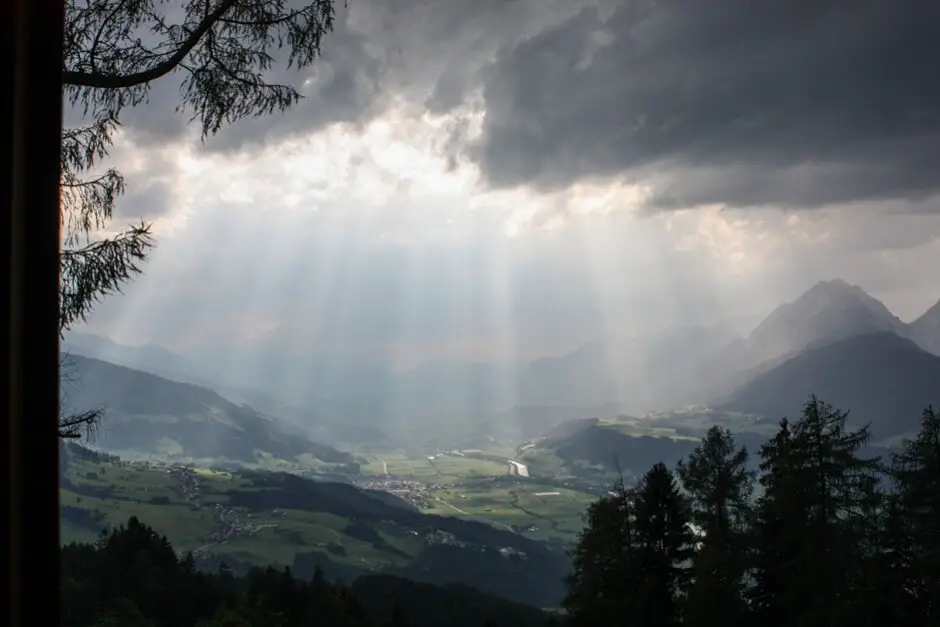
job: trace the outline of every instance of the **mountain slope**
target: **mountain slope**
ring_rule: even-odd
[[[877,438],[894,436],[916,429],[922,410],[930,404],[940,404],[940,357],[929,354],[911,341],[892,333],[872,333],[846,339],[805,351],[743,385],[726,398],[714,403],[717,409],[759,414],[773,419],[797,415],[810,393],[838,408],[851,410],[850,419],[855,424],[871,423],[873,435]]]
[[[812,346],[816,346],[870,333],[890,332],[904,337],[907,333],[906,325],[891,313],[885,305],[872,297],[859,287],[837,279],[817,283],[798,298],[775,309],[748,337],[748,348],[754,365],[762,361],[797,352]]]
[[[940,356],[940,300],[921,316],[909,325],[911,338],[927,351]]]
[[[608,342],[594,341],[561,356],[538,358],[521,371],[519,379],[519,400],[526,405],[562,405],[615,401],[620,395],[617,378],[624,375],[611,367],[615,351]]]
[[[329,463],[348,463],[354,460],[351,455],[311,441],[302,431],[286,422],[261,414],[249,406],[235,404],[210,389],[165,379],[152,374],[77,355],[65,357],[65,380],[62,391],[63,407],[67,410],[105,409],[105,416],[96,443],[106,450],[135,451],[143,453],[171,454],[201,458],[224,458],[244,462],[256,462],[258,450],[288,461],[305,454]]]
[[[519,404],[535,406],[592,405],[600,403],[619,402],[625,411],[636,413],[699,401],[702,389],[709,389],[717,384],[716,375],[735,367],[738,359],[737,352],[726,350],[736,340],[735,325],[679,327],[655,336],[593,342],[565,355],[537,360],[521,373]]]
[[[374,425],[361,423],[335,403],[319,398],[314,406],[297,406],[284,402],[274,394],[247,385],[223,383],[212,379],[214,371],[187,358],[155,345],[128,346],[97,335],[70,331],[62,342],[62,350],[68,354],[91,358],[152,374],[171,381],[186,383],[213,390],[238,405],[248,404],[262,413],[279,417],[301,428],[316,440],[334,445],[368,442],[384,442],[388,437]]]
[[[187,359],[162,347],[153,344],[133,346],[121,344],[108,338],[94,334],[69,331],[61,342],[63,352],[101,360],[131,368],[159,374],[163,371],[176,373],[190,377],[195,377],[195,368]],[[187,378],[187,382],[203,385],[203,381],[192,381]]]

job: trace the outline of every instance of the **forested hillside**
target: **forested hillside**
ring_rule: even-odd
[[[180,559],[167,539],[133,517],[126,524],[102,535],[97,544],[72,544],[62,548],[62,625],[140,627],[159,625],[169,627],[229,627],[325,625],[332,627],[544,627],[557,623],[547,613],[461,587],[439,587],[386,576],[362,577],[351,586],[327,581],[322,571],[316,570],[311,577],[300,579],[288,569],[254,569],[239,578],[223,563],[214,573],[198,571],[190,554]]]
[[[924,411],[919,432],[887,460],[858,454],[869,435],[868,429],[849,430],[845,414],[812,397],[797,420],[782,420],[777,433],[758,450],[759,471],[749,470],[748,451],[736,443],[731,433],[715,426],[694,451],[673,470],[657,462],[633,488],[621,485],[589,508],[586,527],[574,553],[574,567],[564,605],[571,627],[606,625],[616,616],[617,624],[649,626],[750,625],[764,627],[842,627],[938,624],[940,611],[940,414],[931,409]]]

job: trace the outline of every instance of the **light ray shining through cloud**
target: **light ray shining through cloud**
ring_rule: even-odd
[[[715,13],[715,32],[751,32],[766,68],[707,44],[713,34],[661,2],[638,8],[612,2],[418,3],[397,0],[390,5],[367,1],[343,11],[324,58],[324,74],[378,90],[368,98],[335,104],[311,76],[306,100],[286,114],[235,125],[201,144],[193,130],[167,124],[172,93],[154,94],[152,116],[142,107],[119,134],[110,160],[125,172],[130,190],[114,228],[149,213],[158,243],[143,277],[100,305],[84,329],[130,344],[154,343],[183,354],[224,379],[278,390],[293,400],[360,394],[377,404],[407,404],[386,380],[419,368],[450,368],[453,403],[473,407],[475,385],[507,407],[522,401],[527,366],[539,358],[564,356],[598,339],[610,344],[604,375],[622,387],[613,396],[629,397],[644,375],[645,358],[621,348],[637,337],[653,338],[683,326],[741,326],[822,280],[838,277],[860,285],[908,321],[940,298],[940,194],[935,175],[938,101],[931,87],[864,62],[877,52],[887,67],[918,67],[892,35],[870,24],[840,47],[818,34],[813,10],[802,16],[805,38],[776,33],[744,6]],[[866,67],[922,116],[915,119],[891,104],[890,120],[871,108],[862,79]],[[847,78],[844,85],[823,84],[809,52],[824,47]],[[480,384],[473,363],[493,365],[496,380]],[[795,76],[785,89],[773,76]],[[726,91],[717,88],[716,77],[727,77]]]

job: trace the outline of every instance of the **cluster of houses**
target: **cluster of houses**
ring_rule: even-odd
[[[442,489],[443,485],[429,484],[411,479],[396,478],[391,476],[370,476],[357,479],[354,484],[361,489],[380,490],[394,495],[422,509],[427,509],[432,505],[434,491]]]

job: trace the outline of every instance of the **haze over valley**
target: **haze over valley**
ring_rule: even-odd
[[[596,417],[639,416],[696,407],[750,412],[772,421],[797,412],[810,393],[824,394],[834,405],[852,409],[860,424],[871,422],[877,437],[894,437],[908,432],[920,406],[940,384],[940,357],[935,353],[940,307],[934,306],[908,325],[859,287],[837,279],[817,283],[793,301],[779,305],[749,329],[745,323],[680,327],[646,337],[595,340],[564,354],[517,364],[433,360],[399,372],[366,363],[341,363],[343,385],[333,383],[338,376],[331,364],[292,357],[290,379],[309,382],[302,394],[292,393],[279,378],[228,376],[220,362],[198,352],[182,355],[154,345],[126,346],[100,336],[76,332],[67,336],[62,348],[69,354],[99,359],[175,381],[212,389],[227,400],[284,420],[327,443],[342,446],[364,442],[414,444],[452,438],[454,447],[486,436],[507,446],[542,434],[565,420]],[[65,389],[69,402],[79,406],[112,405],[120,397],[122,384],[107,376],[90,378],[83,360],[76,365],[75,393]],[[234,346],[230,358],[240,353]]]

